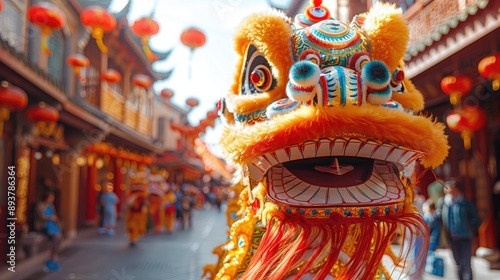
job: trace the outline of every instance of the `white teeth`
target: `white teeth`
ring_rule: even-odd
[[[377,159],[386,160],[386,159],[394,149],[394,147],[392,146],[379,146],[372,156],[372,158]]]
[[[264,172],[255,165],[254,164],[250,164],[249,166],[248,164],[248,170],[254,180],[259,181],[264,177],[265,172]]]
[[[356,139],[354,139],[349,142],[349,145],[346,146],[345,151],[345,155],[348,156],[357,156],[358,153],[362,144],[362,142]]]
[[[332,142],[332,141],[325,139],[321,139],[319,142],[319,144],[316,153],[311,153],[311,157],[317,156],[316,157],[320,156],[329,155],[330,155],[330,145]]]
[[[371,198],[379,196],[382,196],[383,192],[382,194],[373,189],[372,187],[366,184],[362,184],[358,186],[356,186],[363,195]]]
[[[359,202],[363,203],[367,203],[371,201],[372,200],[368,197],[362,194],[357,187],[348,187],[347,189],[352,196],[356,198]]]
[[[340,204],[343,202],[340,194],[338,189],[336,188],[329,188],[328,191],[328,199],[325,203],[325,205],[332,204]]]
[[[313,204],[320,204],[322,205],[327,203],[328,195],[327,197],[328,192],[328,188],[319,188],[316,194],[309,202]]]
[[[282,150],[278,150],[274,153],[276,156],[278,161],[281,163],[290,161],[290,157],[289,156],[285,151],[284,149],[280,149]]]
[[[399,162],[403,163],[404,166],[408,166],[409,165],[417,159],[420,154],[410,150],[408,150],[399,160]]]
[[[300,201],[304,201],[308,202],[309,201],[316,196],[318,191],[319,191],[320,187],[310,185],[309,187],[308,187],[298,195],[296,197],[292,197],[296,200]]]
[[[273,155],[268,153],[268,154],[263,155],[262,157],[266,159],[272,166],[277,165],[279,163],[277,159]]]
[[[367,158],[371,158],[372,155],[379,145],[375,142],[369,141],[363,145],[359,151],[356,156],[361,157]]]
[[[338,141],[335,141],[332,148],[331,154],[338,155],[342,156],[345,155],[345,150],[348,143],[346,140],[342,139],[338,139]]]
[[[303,147],[303,154],[306,155],[316,155],[316,151],[317,143],[315,142],[306,142]]]
[[[406,153],[406,150],[400,150],[394,149],[391,154],[388,156],[386,160],[392,162],[399,162],[400,158],[401,160],[402,155]]]
[[[368,180],[360,184],[342,188],[324,187],[313,185],[302,181],[281,165],[272,167],[268,173],[269,189],[269,196],[276,201],[297,206],[315,206],[348,205],[367,205],[378,204],[382,202],[397,201],[404,198],[403,184],[389,162],[375,162],[371,175]]]
[[[423,153],[394,145],[385,143],[378,143],[371,140],[334,138],[336,139],[321,139],[317,141],[310,141],[300,145],[295,145],[259,156],[248,165],[250,174],[254,180],[260,181],[269,170],[273,166],[290,161],[317,157],[336,156],[354,156],[364,158],[369,158],[396,163],[396,167],[401,171],[414,161],[422,156]]]
[[[299,148],[300,147],[295,146],[291,146],[293,147],[290,147],[290,160],[296,160],[303,159],[303,156]]]
[[[356,199],[357,198],[352,197],[350,193],[348,192],[346,188],[338,188],[338,190],[341,196],[343,201],[346,203],[351,204],[355,204],[360,202]]]

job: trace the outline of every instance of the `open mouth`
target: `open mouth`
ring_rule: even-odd
[[[401,201],[405,198],[404,186],[400,179],[400,172],[412,162],[422,156],[421,152],[411,150],[394,145],[367,140],[337,138],[335,139],[323,139],[285,148],[271,153],[266,153],[249,165],[249,172],[253,179],[259,181],[266,175],[268,182],[268,195],[271,200],[293,206],[322,207],[341,206],[366,206],[390,203]]]

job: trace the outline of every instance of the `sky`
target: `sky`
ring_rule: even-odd
[[[151,37],[150,45],[153,50],[162,52],[173,49],[172,53],[168,59],[153,63],[153,69],[162,72],[175,68],[169,79],[155,83],[154,88],[158,93],[164,88],[171,88],[174,92],[174,97],[170,100],[179,107],[188,108],[184,101],[192,96],[200,101],[200,105],[196,107],[189,113],[188,118],[193,126],[197,126],[200,120],[206,118],[206,113],[211,110],[215,110],[217,101],[226,94],[231,84],[236,62],[236,55],[233,49],[233,36],[237,27],[246,16],[269,9],[269,0],[146,0],[132,0],[132,5],[128,18],[130,25],[137,19],[153,14],[153,18],[159,23],[160,27],[159,33]],[[204,32],[207,40],[205,45],[195,50],[190,60],[190,50],[180,42],[180,34],[189,27],[196,27]],[[215,129],[209,128],[203,138],[212,152],[220,156],[218,145],[222,125],[218,119]],[[113,0],[109,9],[112,13],[119,11],[127,4],[129,0]],[[273,5],[280,7],[286,6],[291,0],[272,0]],[[191,69],[191,75],[189,75],[189,65]]]

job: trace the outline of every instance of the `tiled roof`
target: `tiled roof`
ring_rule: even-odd
[[[422,37],[420,41],[409,45],[404,58],[407,61],[411,60],[411,58],[416,56],[434,43],[440,40],[442,36],[447,34],[453,29],[457,27],[460,22],[466,21],[469,16],[474,15],[481,9],[485,9],[490,1],[488,0],[477,0],[474,4],[468,5],[466,9],[461,12],[456,14],[452,17],[445,19],[442,23],[438,25],[426,36]]]

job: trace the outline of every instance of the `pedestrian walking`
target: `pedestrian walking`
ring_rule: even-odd
[[[58,261],[61,241],[62,241],[62,233],[58,221],[58,219],[55,208],[53,204],[55,198],[55,194],[51,191],[47,191],[44,193],[42,202],[38,206],[38,216],[41,220],[43,224],[42,229],[44,233],[48,238],[50,242],[50,254],[48,259],[45,264],[44,271],[48,272],[51,271],[56,271],[62,269]]]
[[[473,279],[473,274],[471,266],[472,250],[472,241],[479,228],[481,221],[473,204],[463,196],[461,180],[451,179],[445,183],[445,195],[438,204],[438,213],[447,238],[457,267],[457,272],[459,280],[469,280]]]
[[[166,192],[163,199],[164,222],[165,228],[167,233],[171,233],[175,231],[176,209],[175,204],[177,199],[173,190],[169,188]]]
[[[117,214],[116,204],[120,201],[118,197],[114,192],[113,184],[109,181],[105,186],[104,193],[102,193],[100,200],[101,205],[103,209],[103,227],[105,231],[108,235],[114,235],[116,226]]]
[[[429,237],[430,241],[429,246],[429,251],[433,252],[439,247],[440,241],[440,235],[441,230],[439,218],[437,216],[436,209],[436,205],[433,199],[429,197],[423,205],[423,216],[426,223],[429,229]]]
[[[129,246],[134,247],[140,237],[146,234],[147,228],[147,220],[148,216],[147,207],[147,194],[146,190],[147,182],[143,174],[137,174],[132,177],[132,181],[127,199],[126,226],[126,230],[128,234],[129,240]]]

